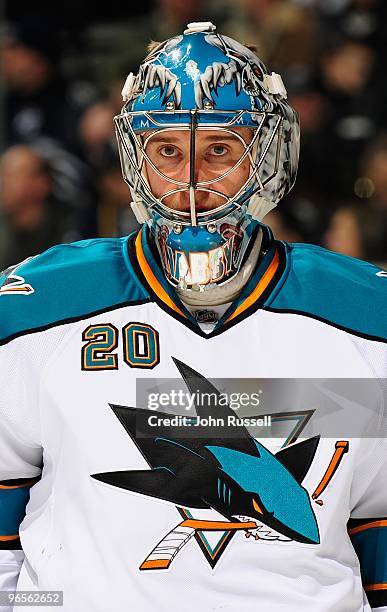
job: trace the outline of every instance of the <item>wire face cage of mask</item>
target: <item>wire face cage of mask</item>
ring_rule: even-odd
[[[290,190],[295,178],[291,171],[291,157],[298,156],[298,142],[294,143],[288,135],[293,131],[294,139],[298,139],[298,131],[294,135],[294,110],[288,107],[293,115],[243,110],[238,111],[204,110],[128,111],[125,106],[122,112],[114,118],[123,176],[130,190],[134,205],[146,206],[144,221],[155,215],[182,226],[202,226],[222,219],[237,209],[245,207],[258,196],[271,202],[270,209]],[[215,130],[220,134],[232,135],[241,145],[241,155],[232,165],[213,178],[197,181],[195,165],[196,138],[198,133]],[[189,140],[189,181],[178,180],[162,172],[155,164],[147,150],[154,137],[167,131],[187,132]],[[227,178],[233,179],[233,175],[247,159],[250,165],[247,179],[232,193],[225,193],[219,187],[219,182]],[[197,210],[196,197],[197,192],[206,192],[221,201],[210,210]],[[147,167],[171,187],[164,193],[156,197],[151,188],[147,171]],[[166,200],[184,192],[188,194],[189,210],[178,210],[167,205]],[[237,128],[249,128],[252,138],[248,142]]]

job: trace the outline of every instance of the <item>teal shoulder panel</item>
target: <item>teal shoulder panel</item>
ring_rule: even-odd
[[[55,246],[42,253],[4,271],[0,277],[0,343],[4,343],[17,336],[86,317],[132,303],[140,303],[148,300],[149,296],[135,274],[128,256],[128,237],[121,238],[93,239]]]
[[[332,252],[314,245],[294,243],[296,244],[285,244],[286,252],[286,266],[282,279],[263,307],[269,311],[294,313],[309,316],[360,336],[381,341],[387,341],[387,272],[370,263]]]

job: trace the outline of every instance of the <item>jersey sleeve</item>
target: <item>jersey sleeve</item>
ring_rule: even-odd
[[[14,591],[24,556],[19,535],[19,528],[25,515],[31,488],[40,478],[42,462],[42,450],[39,439],[38,404],[38,383],[34,366],[29,361],[25,343],[21,338],[0,347],[0,590]],[[2,612],[8,611],[7,607],[1,607]]]
[[[348,524],[348,532],[354,548],[359,559],[363,587],[372,610],[376,612],[387,612],[387,488],[386,484],[387,468],[387,438],[379,438],[374,440],[368,455],[356,476],[352,489],[353,506]]]

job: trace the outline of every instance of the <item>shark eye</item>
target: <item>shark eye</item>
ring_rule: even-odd
[[[263,514],[263,511],[259,505],[255,500],[256,499],[251,500],[253,501],[253,506],[256,511],[261,514]]]

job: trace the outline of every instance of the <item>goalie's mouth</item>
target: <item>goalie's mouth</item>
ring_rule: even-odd
[[[258,541],[258,540],[275,541],[282,541],[287,542],[292,540],[274,529],[257,520],[257,518],[244,515],[238,515],[236,514],[232,516],[238,520],[242,522],[247,522],[251,521],[256,523],[256,528],[246,530],[245,535],[248,538],[253,538]]]

